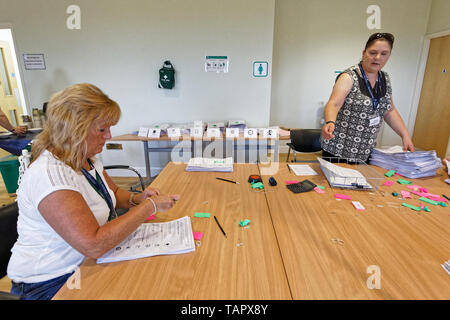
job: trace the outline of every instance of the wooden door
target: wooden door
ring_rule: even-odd
[[[413,143],[418,148],[426,150],[435,150],[440,158],[444,157],[446,153],[450,134],[450,36],[431,39],[430,47],[424,79],[414,130],[413,135]]]

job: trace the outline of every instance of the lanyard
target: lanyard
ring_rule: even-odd
[[[112,199],[106,187],[99,174],[95,168],[94,169],[96,174],[96,178],[94,179],[92,175],[86,170],[84,168],[80,168],[83,174],[95,191],[104,199],[107,204],[109,209],[110,209],[108,220],[109,221],[117,217],[117,213],[114,207]],[[93,167],[92,162],[88,158],[88,162],[91,167]]]
[[[372,100],[373,105],[373,109],[375,112],[377,108],[380,100],[375,98],[369,81],[365,74],[365,73],[360,62],[359,66],[361,73],[368,91],[370,96]],[[381,91],[381,76],[379,71],[375,87],[378,87],[380,93]]]

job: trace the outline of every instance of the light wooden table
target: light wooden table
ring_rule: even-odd
[[[158,221],[167,221],[187,215],[192,217],[195,212],[208,212],[217,216],[228,236],[224,238],[213,219],[191,218],[193,230],[205,233],[201,245],[192,253],[168,256],[160,256],[129,261],[97,265],[94,260],[88,259],[81,265],[81,289],[68,289],[65,285],[54,299],[450,299],[450,278],[440,265],[450,259],[450,207],[428,205],[432,213],[418,212],[401,206],[402,201],[390,193],[408,189],[397,184],[391,187],[381,186],[378,191],[349,191],[330,188],[317,163],[310,164],[319,176],[298,177],[288,171],[285,163],[280,164],[278,172],[274,176],[279,184],[275,188],[267,184],[268,175],[263,177],[267,192],[253,192],[247,181],[249,174],[258,174],[264,165],[235,164],[233,173],[211,173],[185,172],[185,165],[170,163],[152,184],[164,193],[179,193],[182,199],[166,214],[158,214]],[[446,175],[439,171],[439,176],[422,179],[408,179],[421,186],[428,188],[430,193],[448,195],[450,188],[444,181]],[[326,187],[324,195],[313,191],[301,194],[292,194],[284,185],[287,180],[308,180]],[[366,211],[356,211],[349,200],[334,200],[334,193],[347,194],[364,205]],[[251,220],[250,228],[244,229],[238,226],[239,221],[246,218]],[[372,288],[377,283],[373,279],[376,274],[372,268],[378,268],[380,289]],[[219,181],[214,177],[222,177],[238,181],[240,185]],[[413,195],[413,199],[404,202],[419,206],[418,197]],[[387,170],[374,167],[382,174]],[[340,239],[340,243],[331,240]]]
[[[400,190],[411,190],[396,183],[392,187],[381,186],[378,191],[349,191],[330,188],[318,164],[309,164],[320,175],[307,177],[297,177],[283,165],[275,176],[279,186],[267,188],[275,192],[267,192],[268,203],[291,290],[294,299],[450,299],[450,281],[448,275],[440,265],[450,259],[450,207],[430,205],[431,213],[417,212],[402,206],[402,201],[419,207],[418,196],[412,195],[413,199],[401,200],[391,195],[393,191],[400,194]],[[415,184],[428,188],[429,193],[450,195],[450,186],[443,181],[448,175],[441,173],[435,178],[408,179]],[[302,180],[306,179],[326,187],[324,195],[313,192],[294,194],[285,187],[285,180]],[[357,211],[349,200],[335,200],[334,193],[350,195],[352,200],[361,202],[367,210]],[[379,268],[380,289],[369,289],[367,284],[369,277],[375,276],[374,269],[367,268]],[[383,175],[387,170],[373,166],[373,168]],[[373,277],[369,281],[369,287],[374,287],[375,281]],[[388,179],[395,181],[401,177],[395,176]],[[338,239],[344,241],[340,243],[331,239]]]
[[[151,166],[149,153],[156,152],[171,152],[176,148],[172,146],[164,147],[157,146],[161,142],[176,142],[180,143],[175,151],[176,153],[181,152],[190,151],[192,155],[201,157],[204,148],[203,143],[220,142],[224,156],[229,157],[233,156],[233,150],[255,150],[256,152],[254,161],[248,161],[251,162],[256,162],[256,161],[260,155],[258,151],[260,150],[273,150],[273,161],[279,161],[278,155],[279,153],[279,140],[290,140],[290,136],[281,136],[277,139],[249,138],[244,138],[242,133],[239,138],[227,138],[223,136],[216,138],[211,138],[205,137],[199,138],[195,138],[188,135],[184,135],[178,138],[170,138],[166,135],[156,138],[141,137],[136,135],[128,134],[113,137],[108,141],[139,141],[143,143],[144,153],[144,158],[146,170],[146,180],[148,184],[151,180]],[[156,143],[156,146],[149,145],[151,142]],[[245,162],[246,157],[244,153],[244,160],[238,162]],[[176,161],[174,158],[172,161]]]
[[[185,172],[185,164],[170,163],[151,184],[165,193],[180,194],[181,198],[174,207],[166,213],[158,213],[155,222],[172,220],[186,215],[191,217],[193,230],[205,233],[201,243],[195,252],[180,255],[160,256],[129,261],[104,264],[96,264],[95,260],[87,259],[80,268],[81,279],[80,283],[81,289],[69,290],[67,286],[63,286],[54,299],[292,299],[264,194],[252,192],[247,183],[249,172],[257,174],[259,169],[253,164],[235,165],[233,173],[214,173]],[[193,218],[195,212],[211,212],[211,218]],[[251,219],[251,226],[246,229],[239,227],[240,219]],[[216,177],[222,177],[242,182],[238,185],[217,180]],[[227,235],[226,239],[214,221],[215,214]]]

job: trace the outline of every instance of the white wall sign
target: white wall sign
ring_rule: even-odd
[[[66,25],[67,29],[72,30],[76,30],[74,29],[80,30],[81,28],[81,10],[79,6],[77,5],[71,5],[67,7],[66,12],[68,14],[72,14],[67,18],[66,23]]]
[[[149,138],[160,138],[161,130],[162,129],[156,128],[149,128],[148,135]]]
[[[267,77],[268,75],[268,62],[264,61],[255,61],[253,64],[253,76],[256,77]]]
[[[257,138],[258,130],[255,128],[247,128],[245,129],[244,130],[244,137],[247,138]]]
[[[207,131],[207,137],[209,138],[213,137],[218,138],[221,136],[221,132],[219,128],[208,128]]]
[[[149,129],[147,128],[141,127],[140,129],[139,127],[138,136],[143,137],[147,137]]]
[[[377,29],[381,29],[381,10],[379,6],[377,5],[371,5],[367,8],[366,12],[367,14],[371,14],[367,19],[366,24],[368,29],[370,30]]]
[[[44,54],[23,54],[23,58],[24,64],[26,70],[45,70],[46,68],[44,56]]]
[[[239,129],[237,128],[226,128],[226,137],[229,138],[239,137]]]
[[[168,128],[167,131],[168,137],[171,138],[176,138],[181,136],[181,132],[180,128]]]
[[[224,73],[228,73],[228,69],[229,63],[227,56],[206,56],[205,67],[205,71],[208,72]]]

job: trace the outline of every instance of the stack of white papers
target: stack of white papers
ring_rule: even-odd
[[[308,165],[293,165],[289,164],[288,166],[290,167],[297,176],[303,176],[318,175],[318,173]]]
[[[401,175],[411,179],[432,176],[436,175],[436,170],[442,166],[440,159],[436,155],[436,151],[403,152],[402,146],[396,146],[386,149],[381,149],[375,148],[372,152],[370,160],[370,164],[371,164],[390,170],[394,170]]]
[[[195,246],[191,224],[189,216],[184,217],[173,221],[162,223],[144,223],[133,232],[130,236],[97,260],[97,263],[106,263],[120,261],[130,260],[159,255],[180,254],[195,251]]]
[[[320,158],[318,158],[319,163],[321,168],[325,175],[331,187],[345,188],[354,189],[371,189],[372,187],[367,181],[366,179],[359,171],[351,169],[341,167],[333,164]]]
[[[233,157],[223,159],[207,158],[191,158],[187,164],[186,171],[198,171],[203,172],[201,171],[212,172],[233,172]]]

